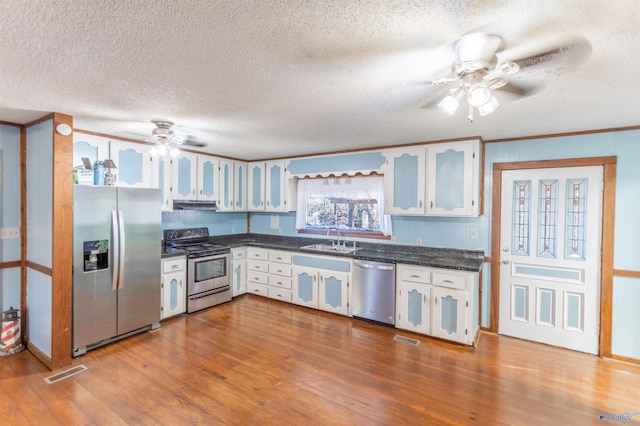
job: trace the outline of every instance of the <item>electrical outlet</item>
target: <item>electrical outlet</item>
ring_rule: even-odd
[[[282,228],[278,228],[278,235],[283,235],[283,231]]]
[[[471,229],[470,232],[470,238],[473,239],[477,239],[477,230],[473,229]]]
[[[0,231],[0,239],[15,239],[20,238],[20,228],[1,228]]]
[[[420,237],[416,237],[416,245],[418,246],[422,246],[422,238]]]

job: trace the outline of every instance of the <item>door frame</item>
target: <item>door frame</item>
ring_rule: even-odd
[[[512,170],[576,167],[585,166],[602,166],[604,183],[603,190],[601,254],[600,313],[599,356],[611,358],[612,334],[612,317],[614,240],[615,204],[617,157],[613,156],[583,158],[497,163],[493,164],[491,228],[491,277],[490,318],[489,331],[498,333],[500,285],[500,243],[501,231],[500,226],[501,218],[502,172]]]

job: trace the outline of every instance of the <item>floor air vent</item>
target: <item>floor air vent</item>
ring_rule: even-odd
[[[69,369],[48,377],[44,379],[48,384],[52,384],[87,370],[87,368],[83,365],[79,365]]]
[[[394,340],[410,344],[415,345],[421,344],[420,343],[420,341],[416,339],[411,338],[399,335],[395,335]]]

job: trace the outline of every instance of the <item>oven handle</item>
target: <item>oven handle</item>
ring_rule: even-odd
[[[230,290],[230,286],[223,286],[225,287],[221,287],[192,295],[188,296],[189,301],[190,300],[195,300],[201,298],[207,297],[212,295],[224,292]]]

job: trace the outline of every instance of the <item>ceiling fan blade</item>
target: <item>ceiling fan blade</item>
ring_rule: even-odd
[[[513,83],[508,81],[506,85],[495,89],[495,90],[505,94],[507,98],[513,98],[513,99],[533,96],[542,90],[544,86],[539,84],[535,85],[526,85]]]
[[[564,69],[572,69],[576,67],[591,54],[592,50],[590,42],[584,36],[569,36],[554,40],[547,43],[531,43],[508,49],[498,54],[500,61],[510,61],[516,63],[520,68],[520,72],[526,71],[537,68],[544,68],[545,66],[560,67]]]

